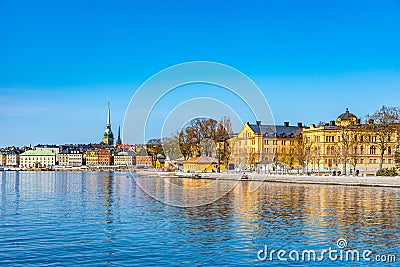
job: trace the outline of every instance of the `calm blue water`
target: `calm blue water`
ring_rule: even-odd
[[[58,173],[2,172],[0,176],[0,266],[111,266],[165,266],[188,265],[201,266],[280,265],[289,263],[275,260],[263,262],[257,259],[257,252],[267,245],[270,249],[299,250],[312,249],[318,251],[331,247],[337,249],[336,240],[345,237],[349,248],[361,250],[366,249],[373,251],[372,256],[384,254],[397,254],[397,263],[400,259],[400,190],[379,188],[281,184],[265,183],[256,191],[250,194],[247,182],[242,182],[225,197],[207,206],[192,208],[179,208],[166,205],[151,198],[140,189],[132,178],[122,173]],[[334,266],[345,263],[325,260],[322,264]],[[301,262],[296,265],[307,265],[309,262]],[[360,263],[346,263],[354,266]]]

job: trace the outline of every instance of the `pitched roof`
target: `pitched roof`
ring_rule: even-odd
[[[249,124],[249,126],[254,132],[258,134],[262,134],[265,137],[293,137],[296,132],[297,131],[301,129],[300,127],[296,126],[287,126],[271,125],[253,124]]]
[[[184,163],[199,164],[211,164],[216,163],[218,162],[216,158],[215,157],[201,156],[202,157],[197,157],[191,158],[185,161],[184,162]]]
[[[137,153],[136,156],[149,156],[149,155],[146,149],[141,149],[140,152]]]

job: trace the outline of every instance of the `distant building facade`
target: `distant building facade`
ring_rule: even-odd
[[[20,167],[23,168],[49,168],[55,165],[56,161],[56,157],[54,152],[50,150],[29,150],[19,155],[21,156],[20,157]]]
[[[45,145],[39,144],[34,147],[34,150],[37,150],[50,151],[54,153],[56,157],[56,161],[60,160],[59,159],[58,157],[60,150],[59,146],[55,145],[47,145],[47,144]]]
[[[20,162],[20,151],[18,150],[13,150],[6,153],[6,166],[11,167],[18,167]]]
[[[185,172],[217,172],[218,164],[218,160],[214,157],[200,156],[202,157],[197,157],[191,158],[183,162],[183,168]],[[220,171],[226,170],[225,169],[225,165],[221,163],[220,167]]]
[[[111,152],[106,149],[101,149],[98,153],[98,165],[107,166],[113,165],[112,164],[112,156]]]
[[[344,113],[338,116],[336,120],[324,125],[316,126],[312,124],[309,129],[305,129],[303,132],[304,143],[308,145],[308,154],[307,163],[309,170],[322,171],[332,171],[350,173],[354,174],[357,170],[363,173],[375,173],[380,168],[380,159],[379,138],[376,133],[369,128],[367,124],[362,124],[360,120],[347,109]],[[384,152],[383,164],[382,168],[388,168],[395,167],[395,152],[398,141],[395,134],[389,138],[391,142],[387,142],[387,148]]]
[[[94,166],[99,164],[99,156],[97,151],[95,150],[88,150],[85,155],[86,166]]]
[[[59,153],[59,165],[62,166],[66,166],[79,167],[83,165],[83,152],[79,150],[73,149],[71,150],[64,150]]]
[[[263,125],[260,120],[254,124],[246,123],[238,134],[232,137],[230,142],[232,149],[232,153],[230,162],[239,168],[245,170],[255,169],[259,162],[269,166],[267,171],[274,171],[278,166],[280,161],[287,160],[288,156],[293,153],[300,140],[298,137],[302,135],[301,134],[303,127],[302,123],[298,123],[297,126],[293,126],[289,125],[289,122],[285,122],[284,125]],[[286,162],[293,167],[299,167],[294,160],[293,162]]]
[[[121,151],[114,154],[114,165],[117,166],[132,166],[134,162],[134,155],[132,151]]]
[[[139,153],[136,154],[136,166],[141,167],[150,167],[153,165],[152,156],[148,154],[146,149],[142,148]]]

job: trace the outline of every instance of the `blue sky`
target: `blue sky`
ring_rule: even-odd
[[[125,110],[136,89],[152,75],[165,68],[179,63],[198,60],[213,61],[229,65],[243,72],[256,82],[268,100],[277,123],[302,121],[307,124],[334,119],[347,107],[357,115],[363,116],[374,111],[382,105],[400,105],[400,1],[199,1],[39,1],[0,0],[0,146],[46,143],[80,143],[99,142],[105,127],[107,102],[111,101],[113,130],[123,123]]]

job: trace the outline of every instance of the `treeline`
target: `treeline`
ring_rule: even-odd
[[[180,130],[168,137],[164,137],[163,139],[152,139],[147,142],[148,153],[155,157],[159,154],[166,156],[167,154],[170,159],[175,159],[183,157],[186,160],[192,157],[198,157],[202,156],[215,157],[218,161],[220,163],[228,164],[229,162],[231,152],[231,148],[228,141],[232,134],[232,125],[229,117],[223,117],[218,121],[208,118],[199,118],[192,120]]]

